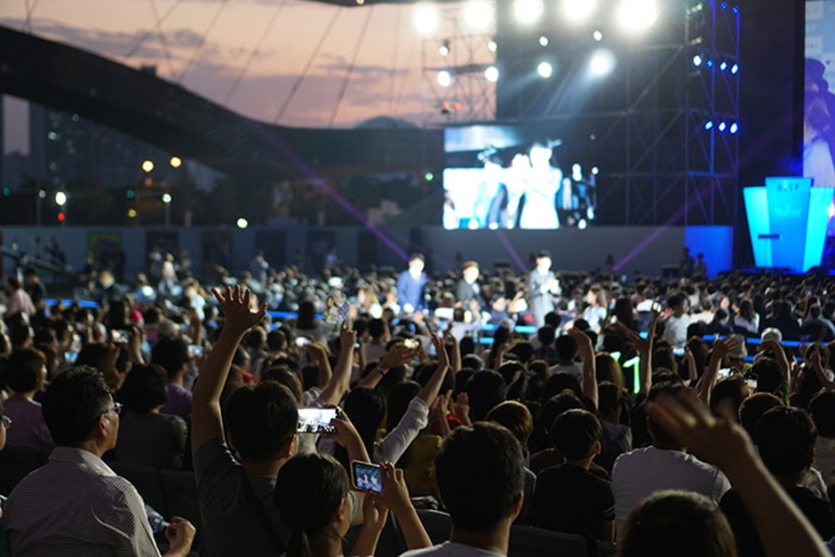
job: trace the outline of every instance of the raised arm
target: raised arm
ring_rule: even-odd
[[[326,405],[337,405],[348,391],[350,384],[350,380],[353,364],[354,343],[356,342],[356,332],[349,327],[347,321],[343,321],[340,327],[340,350],[336,366],[330,381],[323,389],[320,398],[321,402]]]
[[[226,287],[224,294],[216,289],[211,290],[217,299],[226,318],[226,323],[213,349],[207,358],[193,392],[192,427],[192,453],[196,452],[204,443],[210,440],[224,441],[224,433],[220,404],[220,397],[228,375],[234,354],[245,333],[266,315],[266,304],[262,304],[258,311],[254,312],[250,309],[250,290],[236,285],[234,289]]]
[[[811,353],[808,354],[808,361],[809,365],[817,376],[822,386],[828,390],[832,390],[835,389],[835,382],[831,381],[825,372],[822,365],[819,349],[810,350]]]
[[[448,340],[451,344],[451,357],[450,366],[453,373],[458,373],[462,367],[462,360],[459,341],[451,333],[451,325],[444,334],[444,345]]]
[[[652,318],[648,331],[646,339],[641,338],[639,334],[630,329],[620,322],[615,322],[612,327],[623,334],[626,338],[627,343],[634,348],[640,359],[639,371],[640,389],[639,393],[647,396],[652,386],[652,354],[656,327],[661,314],[657,309],[653,309]]]
[[[449,367],[448,356],[444,345],[442,339],[432,334],[431,339],[438,355],[438,361],[437,368],[423,388],[418,392],[417,397],[423,399],[427,406],[431,406],[437,397]]]
[[[318,384],[323,391],[329,386],[333,373],[328,356],[326,347],[319,343],[311,342],[303,347],[309,358],[317,367],[319,371],[318,376],[319,380]]]
[[[403,474],[403,470],[397,469],[390,463],[384,463],[381,472],[383,490],[379,498],[380,502],[394,513],[405,539],[407,548],[411,550],[430,547],[432,543],[422,524],[410,499],[408,489]]]
[[[741,498],[753,521],[767,554],[771,557],[822,557],[830,555],[816,531],[803,514],[767,470],[757,455],[748,435],[730,416],[719,418],[712,416],[707,408],[692,391],[684,390],[678,398],[662,397],[658,401],[647,405],[646,411],[664,430],[696,456],[719,467],[727,476]]]
[[[695,391],[700,398],[710,405],[710,395],[717,380],[719,370],[724,359],[730,352],[738,351],[741,342],[740,338],[734,335],[722,340],[717,341],[714,345],[709,365],[707,369],[695,387]]]
[[[411,349],[400,343],[396,343],[389,351],[380,362],[380,364],[358,383],[357,387],[371,388],[375,388],[385,374],[392,368],[401,366],[410,360],[414,356],[416,349]]]
[[[770,339],[763,342],[761,346],[766,351],[771,352],[780,369],[781,375],[784,381],[789,385],[791,380],[790,365],[784,349],[780,343],[773,339]]]
[[[583,364],[583,375],[582,386],[583,394],[593,402],[595,408],[598,408],[598,390],[596,374],[596,360],[591,339],[586,333],[574,327],[568,331],[570,335],[577,342],[579,355]]]

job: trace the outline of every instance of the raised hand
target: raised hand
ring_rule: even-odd
[[[449,367],[449,360],[447,351],[444,342],[442,338],[434,334],[430,336],[436,351],[438,362],[438,366],[446,368]]]
[[[401,343],[397,343],[391,348],[383,358],[380,364],[381,368],[386,371],[395,367],[401,366],[410,361],[415,354],[417,350],[408,347]]]
[[[716,465],[724,471],[731,473],[737,471],[741,463],[749,462],[755,455],[753,445],[747,434],[730,416],[716,417],[712,415],[706,405],[689,389],[685,389],[676,397],[666,396],[647,404],[646,411],[660,427],[672,437],[685,446],[687,450],[702,460]]]
[[[266,314],[267,307],[265,303],[261,305],[258,311],[253,312],[250,307],[252,292],[246,287],[242,288],[237,284],[233,289],[227,286],[223,294],[219,289],[212,289],[213,294],[217,300],[226,318],[226,324],[224,329],[228,328],[231,332],[242,334],[260,322]]]
[[[411,503],[407,486],[403,474],[403,470],[397,469],[390,463],[383,463],[381,467],[382,492],[379,495],[379,500],[382,505],[396,514],[401,513],[411,507]]]
[[[351,328],[346,320],[340,324],[340,333],[339,331],[340,346],[342,349],[346,349],[349,347],[353,348],[355,343],[356,343],[357,337],[356,331]]]

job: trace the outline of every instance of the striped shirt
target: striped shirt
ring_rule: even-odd
[[[13,555],[24,557],[31,556],[82,555],[86,557],[113,556],[160,556],[145,512],[143,500],[129,481],[116,475],[103,461],[89,451],[68,447],[57,447],[51,453],[47,464],[31,473],[13,490],[4,509],[3,524],[7,530]]]

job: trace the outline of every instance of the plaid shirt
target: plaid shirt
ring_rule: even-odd
[[[28,475],[13,491],[5,507],[3,521],[11,543],[12,555],[20,556],[82,555],[86,557],[111,556],[160,556],[145,511],[143,500],[130,482],[118,476],[100,459],[89,451],[68,447],[58,447],[52,451],[47,464]]]

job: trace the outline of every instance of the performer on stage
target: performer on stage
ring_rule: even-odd
[[[549,252],[543,250],[538,253],[536,261],[536,268],[529,273],[528,278],[530,297],[530,311],[535,325],[538,329],[543,326],[545,315],[555,309],[553,297],[561,294],[561,286],[551,269],[552,261]]]
[[[458,282],[456,290],[456,305],[480,314],[484,308],[485,304],[481,291],[481,287],[478,282],[478,278],[480,273],[478,263],[474,261],[469,261],[463,264],[462,275],[462,279]]]
[[[415,253],[409,258],[408,269],[400,274],[397,281],[397,296],[402,312],[408,314],[424,309],[424,291],[427,280],[423,272],[425,264],[423,255],[419,253]]]

